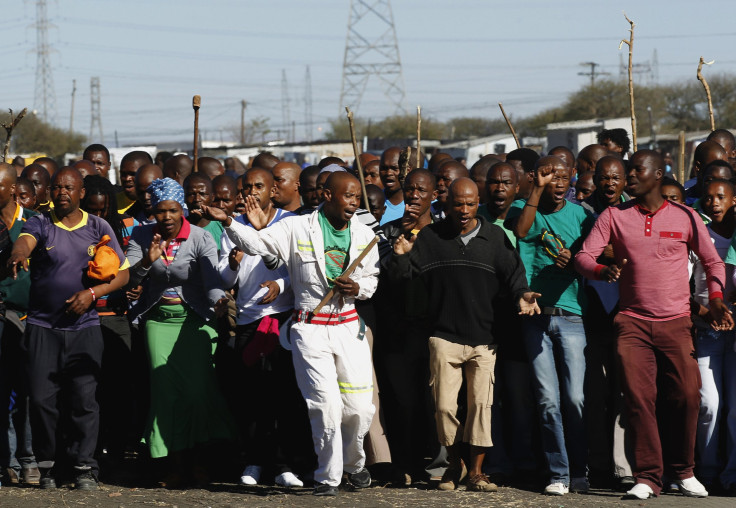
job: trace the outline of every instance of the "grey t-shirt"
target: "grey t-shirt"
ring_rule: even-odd
[[[476,225],[474,229],[469,232],[465,234],[460,236],[461,241],[466,245],[470,242],[469,241],[477,235],[479,231],[481,223],[481,221],[476,219]]]

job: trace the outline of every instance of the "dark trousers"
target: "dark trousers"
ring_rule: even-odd
[[[101,374],[98,393],[98,399],[100,403],[100,448],[106,448],[109,456],[116,460],[121,460],[124,454],[129,435],[133,426],[133,396],[134,392],[133,375],[133,364],[131,348],[131,328],[126,316],[109,315],[111,316],[100,316],[100,326],[104,343]]]
[[[95,398],[103,350],[103,339],[99,325],[75,331],[62,331],[29,324],[26,329],[23,346],[26,354],[26,373],[29,389],[31,426],[33,434],[33,445],[39,467],[52,468],[61,450],[57,446],[57,431],[63,418],[69,423],[63,428],[67,433],[67,453],[72,465],[77,468],[97,470],[97,463],[94,457],[99,428],[99,406]],[[60,411],[61,407],[68,408],[68,417]]]
[[[633,452],[632,469],[637,482],[649,485],[657,496],[661,490],[665,464],[672,479],[679,480],[693,476],[695,441],[700,398],[699,391],[701,384],[699,371],[694,352],[690,316],[666,321],[647,321],[620,314],[614,320],[617,337],[617,358],[620,368],[625,411],[629,422]],[[664,423],[660,430],[657,422],[658,418]]]

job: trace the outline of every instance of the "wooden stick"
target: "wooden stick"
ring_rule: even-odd
[[[517,135],[510,121],[510,120],[506,114],[501,102],[498,103],[498,104],[501,110],[503,116],[513,136],[516,143],[517,148],[521,148],[521,145]]]
[[[376,245],[379,240],[379,236],[375,236],[365,249],[361,253],[349,266],[341,275],[350,277],[358,265],[365,257],[372,248]],[[334,285],[327,294],[323,298],[315,309],[312,314],[318,314],[321,309],[334,297],[335,293]]]
[[[194,110],[194,134],[193,163],[193,172],[198,172],[198,145],[199,129],[198,125],[199,115],[199,111],[201,104],[201,99],[200,95],[194,95],[192,103],[192,106]]]
[[[411,156],[411,148],[412,147],[408,146],[400,152],[399,161],[399,173],[398,177],[401,185],[403,186],[405,178],[409,171],[408,166],[409,168]]]
[[[685,131],[680,131],[679,136],[679,148],[678,167],[679,179],[680,183],[684,183],[686,179],[685,172],[685,145],[686,147],[685,138]]]
[[[702,74],[702,69],[703,65],[711,65],[716,61],[705,62],[701,55],[699,62],[697,70],[697,78],[702,84],[705,90],[707,99],[708,105],[711,132],[715,130],[715,126],[713,110],[712,99],[710,88],[706,80]]]
[[[12,109],[9,109],[10,115],[10,124],[2,123],[2,127],[5,129],[7,134],[3,152],[3,161],[7,162],[11,139],[13,130],[23,118],[27,112],[27,108],[24,108],[18,116],[14,118]]]
[[[637,135],[636,120],[634,100],[633,77],[633,53],[634,31],[635,24],[624,12],[624,16],[630,25],[630,36],[629,40],[622,39],[619,45],[619,50],[621,49],[623,44],[627,44],[629,49],[628,68],[628,80],[630,104],[630,109],[632,128],[632,143],[633,151],[637,152]]]
[[[417,143],[416,150],[417,148],[416,161],[416,168],[421,168],[421,126],[421,107],[419,104],[417,107]]]
[[[355,132],[353,114],[347,106],[346,107],[347,116],[349,123],[354,154],[355,160],[355,164],[357,168],[362,190],[362,195],[365,209],[370,211],[370,208],[367,194],[363,170],[359,155]]]

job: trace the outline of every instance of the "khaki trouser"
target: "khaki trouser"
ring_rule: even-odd
[[[436,337],[430,337],[429,342],[431,375],[430,380],[436,408],[435,416],[440,444],[444,446],[450,446],[460,442],[466,442],[474,446],[485,447],[492,447],[491,430],[491,406],[493,399],[494,369],[496,358],[496,345],[464,346]],[[467,380],[467,416],[464,430],[457,417],[457,399],[463,380],[463,369]]]
[[[376,378],[375,369],[373,369],[373,404],[375,407],[374,417],[368,432],[364,440],[364,448],[366,456],[366,465],[371,465],[379,463],[392,463],[392,458],[384,428],[383,413],[380,404],[378,384]],[[373,334],[371,328],[366,326],[366,337],[372,352],[373,344]]]

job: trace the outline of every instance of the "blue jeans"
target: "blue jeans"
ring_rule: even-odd
[[[586,338],[581,316],[557,316],[539,315],[525,318],[522,327],[524,342],[532,369],[535,396],[541,421],[541,435],[543,451],[550,471],[550,483],[562,483],[569,486],[571,477],[587,477],[587,444],[584,414],[584,391]]]
[[[697,328],[696,353],[702,384],[700,391],[701,400],[697,426],[696,442],[699,458],[698,469],[702,482],[711,483],[715,481],[722,469],[722,463],[718,460],[722,414],[728,414],[727,423],[728,435],[728,468],[724,471],[722,480],[725,485],[736,484],[736,452],[733,447],[736,436],[736,352],[734,352],[734,331],[716,331],[709,328]]]

